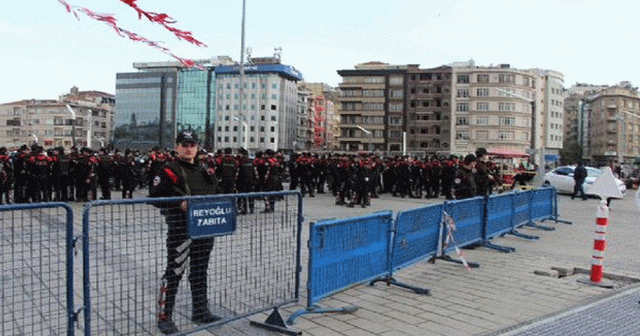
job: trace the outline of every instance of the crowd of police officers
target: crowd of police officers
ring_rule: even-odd
[[[483,147],[461,158],[454,156],[431,156],[421,159],[411,156],[381,157],[372,153],[344,154],[335,153],[319,154],[306,151],[291,154],[287,160],[282,153],[269,150],[257,152],[253,159],[244,148],[234,153],[232,149],[228,148],[212,153],[201,152],[198,157],[201,164],[218,180],[218,193],[246,193],[258,191],[283,191],[283,183],[288,181],[290,190],[299,189],[304,197],[313,197],[317,194],[331,193],[336,197],[336,205],[367,207],[371,200],[384,193],[403,198],[436,198],[441,196],[448,200],[465,198],[489,194],[499,182],[499,173],[496,165],[487,159],[487,152]],[[73,147],[67,151],[61,147],[46,150],[39,145],[23,146],[11,153],[5,148],[0,148],[0,203],[22,203],[56,201],[69,202],[73,201],[84,202],[98,199],[98,189],[102,199],[111,199],[111,190],[122,192],[122,198],[131,198],[134,190],[150,185],[156,171],[168,161],[175,160],[171,150],[155,148],[146,153],[130,150],[109,152],[104,148],[96,152],[86,147],[79,149]],[[254,199],[241,199],[238,205],[238,213],[252,213],[255,209]],[[264,212],[272,212],[274,200],[266,199]]]

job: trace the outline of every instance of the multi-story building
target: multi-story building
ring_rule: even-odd
[[[294,151],[307,150],[312,147],[312,127],[313,105],[313,99],[311,90],[306,86],[304,82],[298,83],[298,105],[297,110],[296,133],[296,139],[294,143]]]
[[[341,91],[340,102],[340,124],[339,149],[345,151],[374,150],[387,152],[392,151],[398,152],[402,150],[403,130],[405,123],[405,78],[408,66],[404,65],[391,65],[379,62],[371,62],[357,65],[355,69],[345,70],[338,70],[338,74],[342,77],[342,81],[339,85]]]
[[[324,83],[304,83],[305,87],[312,93],[309,99],[309,121],[310,125],[309,136],[310,149],[318,151],[334,149],[336,136],[335,131],[336,121],[336,103],[337,93],[334,88]]]
[[[251,152],[267,149],[293,149],[295,138],[295,126],[297,106],[297,82],[303,79],[301,74],[291,66],[280,64],[280,57],[252,58],[242,69],[226,55],[212,59],[196,61],[203,70],[188,69],[176,62],[154,63],[135,63],[134,67],[141,71],[134,73],[121,73],[117,75],[116,92],[117,99],[116,142],[117,147],[149,148],[153,146],[170,147],[177,132],[184,129],[193,129],[200,135],[204,148],[247,147]]]
[[[62,95],[56,100],[26,100],[0,105],[0,146],[11,147],[18,147],[24,144],[32,144],[37,143],[45,147],[80,147],[87,146],[95,149],[108,146],[113,134],[112,130],[115,100],[112,94],[96,91],[80,91],[74,86],[69,93]]]
[[[594,95],[590,100],[589,138],[591,139],[590,154],[593,161],[601,166],[615,162],[620,164],[632,162],[636,157],[640,156],[640,99],[637,88],[632,86],[630,82],[624,82],[603,90]]]
[[[507,63],[496,66],[477,66],[472,62],[453,64],[452,119],[455,135],[453,139],[452,152],[461,155],[472,153],[479,147],[490,149],[506,148],[523,153],[531,152],[530,149],[537,148],[534,144],[536,125],[535,119],[536,76],[528,71],[511,68]]]
[[[133,66],[138,72],[116,74],[116,114],[114,142],[116,147],[146,149],[156,146],[163,147],[172,147],[176,133],[183,129],[192,129],[197,131],[203,140],[204,147],[211,148],[213,144],[212,124],[215,113],[215,80],[214,67],[234,62],[227,56],[220,56],[213,59],[195,61],[205,70],[195,70],[187,68],[178,62],[164,62],[134,63]]]
[[[250,59],[250,64],[244,67],[245,75],[240,77],[239,66],[219,66],[215,68],[217,91],[217,111],[215,139],[215,146],[219,148],[226,147],[236,147],[243,146],[247,137],[247,145],[250,152],[268,149],[289,151],[294,149],[294,143],[297,139],[298,103],[298,91],[297,82],[303,79],[301,74],[294,67],[280,64],[279,58]],[[240,82],[244,83],[241,96]],[[248,131],[241,132],[243,125]]]
[[[582,83],[576,83],[566,90],[566,97],[564,101],[564,121],[563,119],[564,131],[563,148],[567,150],[572,150],[579,151],[573,161],[578,158],[588,160],[590,159],[590,151],[591,141],[589,135],[589,117],[591,110],[591,100],[595,95],[609,87],[609,85],[593,85]]]
[[[543,162],[546,153],[548,159],[556,160],[562,144],[563,131],[563,75],[555,71],[535,69],[523,70],[511,68],[507,63],[496,66],[477,66],[471,61],[428,69],[420,69],[418,65],[392,65],[376,62],[357,65],[354,70],[341,70],[337,72],[342,76],[341,91],[340,149],[351,151],[370,149],[390,152],[415,152],[423,154],[450,154],[463,155],[474,152],[479,146],[489,149],[507,148],[515,153],[532,154],[535,163]]]
[[[541,148],[542,153],[538,153],[543,157],[545,163],[554,163],[560,160],[560,151],[563,147],[565,122],[564,124],[564,102],[566,97],[566,93],[564,89],[564,77],[560,72],[549,70],[538,70],[538,74],[542,81],[542,86],[543,90],[542,95],[541,110],[539,115],[540,119],[541,138],[540,142],[541,146],[535,149]]]
[[[409,151],[423,153],[427,155],[434,155],[449,154],[451,150],[452,138],[451,106],[452,96],[451,90],[452,76],[452,68],[448,66],[443,66],[431,69],[420,69],[418,65],[409,65],[407,75],[407,94],[408,102],[406,118],[407,132],[406,140]]]

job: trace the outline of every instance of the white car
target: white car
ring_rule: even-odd
[[[544,175],[543,186],[551,186],[555,188],[558,193],[564,193],[573,194],[575,182],[573,177],[574,175],[575,166],[561,166],[549,172]],[[603,173],[603,170],[591,167],[585,167],[587,171],[587,176],[583,185],[584,192],[588,195],[597,196],[594,192],[591,191],[591,187],[596,178]],[[619,189],[623,195],[626,191],[626,186],[624,182],[617,178],[614,178]]]

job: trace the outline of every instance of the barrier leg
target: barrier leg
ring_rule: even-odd
[[[408,289],[416,293],[416,294],[420,294],[429,296],[430,295],[430,291],[428,289],[422,288],[417,287],[405,284],[397,281],[392,277],[384,277],[386,278],[381,278],[373,280],[368,284],[371,286],[375,285],[375,283],[380,282],[384,282],[388,285],[386,286],[394,285],[403,288]]]
[[[531,227],[538,229],[544,230],[547,231],[551,231],[555,230],[555,228],[546,226],[539,225],[533,222],[530,222],[523,225]]]
[[[264,323],[257,322],[253,321],[250,321],[250,325],[269,330],[295,336],[302,335],[302,331],[295,331],[287,329],[287,328],[277,308],[275,308],[270,315],[265,321]]]
[[[311,306],[313,307],[308,307],[302,310],[300,310],[294,313],[287,319],[286,324],[289,325],[293,325],[296,318],[305,314],[311,314],[334,313],[352,313],[358,310],[358,307],[354,306],[349,306],[337,308],[320,308],[317,306]]]
[[[451,262],[464,265],[464,263],[462,260],[456,259],[453,258],[447,255],[442,255],[444,256],[439,256],[434,259],[439,259],[445,261]],[[480,265],[478,263],[472,262],[467,262],[468,266],[471,268],[478,268]]]
[[[521,233],[514,229],[514,230],[507,232],[507,234],[509,234],[526,239],[533,240],[539,239],[539,237],[537,236],[528,235]]]
[[[501,252],[507,253],[511,252],[515,252],[516,250],[514,247],[502,246],[491,243],[487,241],[486,241],[482,243],[482,246],[485,247],[497,250]]]

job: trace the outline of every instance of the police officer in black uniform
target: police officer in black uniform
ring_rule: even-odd
[[[252,160],[248,156],[248,151],[242,147],[239,151],[238,161],[239,167],[239,171],[236,185],[238,193],[249,193],[254,192],[258,181],[258,176],[256,168]],[[240,198],[238,201],[238,213],[241,214],[254,213],[255,205],[255,199],[250,197],[247,198]]]
[[[477,189],[474,172],[475,167],[477,159],[474,154],[467,154],[464,158],[461,164],[456,171],[453,188],[454,188],[455,195],[456,199],[464,199],[473,197],[477,195]]]
[[[213,238],[200,238],[192,239],[188,236],[187,221],[188,201],[183,201],[176,204],[161,204],[162,212],[165,216],[168,227],[166,246],[168,251],[166,272],[162,278],[160,293],[158,317],[158,327],[163,334],[171,334],[179,331],[172,319],[172,315],[179,284],[189,261],[189,279],[192,296],[193,309],[192,320],[197,323],[205,324],[214,322],[222,318],[212,314],[208,308],[207,289],[207,272],[210,255],[214,242]],[[196,134],[190,131],[182,131],[176,137],[176,153],[177,158],[175,162],[167,162],[154,178],[150,187],[150,197],[158,197],[185,196],[214,194],[216,190],[216,181],[196,159],[198,151],[198,142]]]

